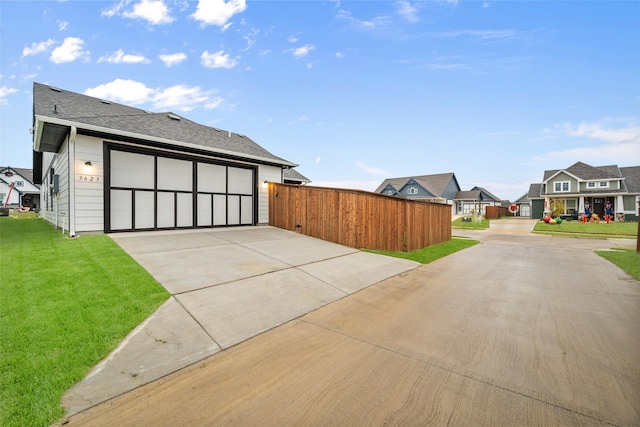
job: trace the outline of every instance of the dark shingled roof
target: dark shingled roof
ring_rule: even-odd
[[[578,162],[568,168],[563,170],[582,180],[592,180],[603,179],[620,178],[621,176],[619,168],[615,165],[594,167],[582,162]],[[544,172],[544,181],[546,181],[557,173],[562,170],[549,170]]]
[[[156,113],[56,88],[34,82],[33,93],[35,116],[72,122],[80,129],[84,125],[102,128],[101,132],[119,134],[124,132],[136,134],[143,138],[147,137],[160,138],[181,143],[193,144],[214,152],[220,150],[262,158],[277,164],[296,166],[296,165],[272,154],[244,135],[202,125],[170,112]]]
[[[311,182],[311,180],[306,177],[293,168],[292,168],[284,170],[284,175],[285,181],[293,181],[306,184]]]
[[[398,191],[402,189],[410,179],[414,180],[426,190],[437,197],[441,197],[452,178],[455,179],[454,173],[445,173],[441,174],[428,175],[396,178],[385,179],[374,192],[379,193],[389,184],[393,186]]]
[[[480,201],[481,197],[481,191],[479,190],[471,190],[469,191],[459,191],[454,198],[454,200],[467,200]]]
[[[538,199],[543,198],[542,193],[542,189],[543,185],[540,183],[534,183],[536,184],[531,184],[529,189],[528,196],[529,199]]]
[[[629,193],[640,194],[640,166],[635,166],[631,167],[619,167],[621,173],[625,178],[623,182],[626,186]]]
[[[4,173],[5,171],[9,169],[12,171],[17,173],[26,179],[31,183],[34,184],[33,177],[33,169],[19,168],[7,166],[0,166],[0,174]]]

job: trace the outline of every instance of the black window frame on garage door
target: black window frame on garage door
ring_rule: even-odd
[[[104,141],[104,233],[119,232],[245,226],[257,225],[258,197],[257,166],[173,152],[160,151],[142,147],[117,144]],[[135,172],[139,177],[137,186],[132,182],[123,183],[121,178],[112,176],[112,167],[123,161],[111,158],[114,151],[119,156],[133,155],[129,160],[139,160],[135,165]],[[243,179],[244,185],[238,186],[231,179],[235,176]],[[177,178],[175,186],[170,183],[171,175]],[[247,187],[250,172],[251,187]],[[224,189],[220,186],[223,177]],[[162,174],[163,169],[169,173]],[[128,181],[136,181],[135,177]],[[206,177],[211,179],[198,179]]]

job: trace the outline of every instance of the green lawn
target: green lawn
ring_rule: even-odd
[[[543,221],[538,221],[535,226],[534,232],[573,235],[592,238],[603,237],[601,238],[612,237],[636,238],[638,233],[638,223],[634,222],[619,222],[615,221],[608,224],[604,222],[596,223],[584,223],[577,221],[564,221],[559,224],[548,224]]]
[[[388,251],[366,250],[366,251],[384,255],[407,259],[419,262],[425,264],[459,251],[479,243],[479,241],[463,238],[458,238],[454,237],[451,241],[441,243],[410,252],[398,252]]]
[[[41,219],[18,219],[0,216],[0,293],[2,300],[0,307],[0,426],[48,426],[65,415],[60,403],[62,394],[75,383],[81,380],[95,364],[105,357],[125,335],[152,313],[170,295],[151,276],[122,250],[106,235],[88,235],[70,240]]]
[[[473,216],[469,216],[467,217],[462,217],[455,219],[452,223],[452,227],[454,228],[471,229],[475,229],[480,230],[489,228],[489,220],[483,217],[480,221],[476,222]],[[463,221],[463,218],[470,218],[472,221]]]
[[[610,251],[596,251],[597,254],[615,264],[627,273],[636,279],[640,281],[640,253],[633,250],[612,250]]]

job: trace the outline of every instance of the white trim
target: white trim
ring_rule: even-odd
[[[227,150],[215,148],[163,138],[108,128],[65,120],[36,115],[35,117],[36,123],[36,129],[34,141],[34,150],[39,151],[42,134],[43,123],[49,123],[72,127],[80,125],[79,128],[100,132],[107,133],[143,140],[164,143],[180,147],[190,148],[222,154],[231,155],[238,157],[292,167],[300,166],[282,159],[278,160]]]
[[[75,165],[76,159],[75,150],[77,130],[76,126],[72,126],[69,137],[68,152],[69,159],[68,160],[68,167],[69,171],[68,175],[69,189],[69,212],[68,216],[69,220],[69,237],[75,237],[76,233],[76,218],[75,211],[76,213],[75,196]]]

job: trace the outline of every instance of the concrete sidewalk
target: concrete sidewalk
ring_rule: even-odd
[[[157,311],[125,338],[115,350],[63,396],[62,404],[71,415],[174,372],[275,327],[388,278],[418,267],[416,262],[372,254],[268,226],[113,234],[112,238],[161,283],[173,295]]]

